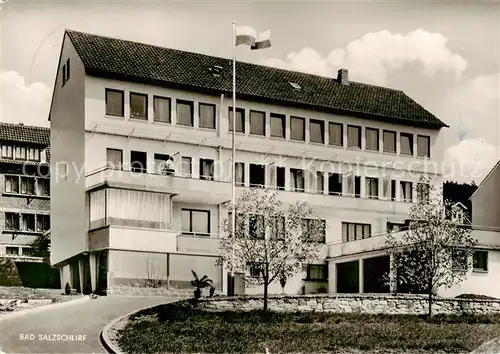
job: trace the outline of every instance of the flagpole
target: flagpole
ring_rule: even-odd
[[[234,281],[234,254],[235,232],[236,228],[235,224],[236,220],[235,213],[235,201],[236,203],[235,192],[235,140],[236,118],[236,21],[233,21],[233,90],[232,95],[233,105],[232,114],[233,112],[232,125],[232,161],[231,165],[232,173],[232,219],[231,226],[232,224],[231,236],[232,238],[231,247],[230,282],[231,289],[229,293],[230,295],[234,295],[235,290]]]

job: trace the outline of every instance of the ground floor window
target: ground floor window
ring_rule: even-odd
[[[328,278],[328,266],[324,264],[309,264],[307,267],[307,280],[322,281],[326,281]]]
[[[476,271],[487,271],[488,269],[488,252],[486,251],[475,251],[473,254],[473,270]]]

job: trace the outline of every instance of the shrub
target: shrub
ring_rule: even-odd
[[[492,297],[484,295],[478,294],[462,294],[457,296],[456,297],[456,298],[461,299],[470,299],[487,300],[497,300],[497,298]]]

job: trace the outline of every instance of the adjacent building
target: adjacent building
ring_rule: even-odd
[[[0,123],[0,187],[1,191],[0,200],[0,257],[6,257],[16,261],[42,262],[41,258],[33,256],[29,244],[37,237],[50,229],[50,190],[49,167],[49,152],[50,132],[48,128],[18,124]]]
[[[122,285],[189,286],[191,270],[211,276],[219,290],[226,291],[225,269],[216,265],[219,239],[223,237],[222,224],[227,215],[221,205],[231,199],[231,129],[236,129],[236,171],[237,194],[246,188],[263,187],[273,188],[285,204],[305,200],[314,208],[325,229],[320,241],[324,244],[316,262],[304,265],[303,273],[287,282],[285,291],[289,293],[336,292],[384,292],[389,290],[379,280],[381,274],[389,270],[389,258],[379,248],[387,229],[395,230],[407,224],[409,206],[419,198],[416,191],[420,174],[425,173],[435,185],[442,185],[441,169],[444,149],[442,135],[444,123],[401,91],[351,81],[344,68],[331,78],[240,62],[236,65],[237,87],[237,108],[232,107],[232,61],[227,59],[67,30],[63,40],[49,118],[51,126],[51,155],[52,265],[60,268],[62,284],[68,283],[84,292],[99,291]],[[278,284],[270,292],[282,292]],[[246,276],[257,276],[248,268]],[[246,288],[246,293],[262,291]]]

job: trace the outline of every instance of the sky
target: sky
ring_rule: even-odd
[[[260,2],[254,1],[125,1],[87,2],[9,0],[0,5],[0,121],[48,126],[48,112],[64,28],[229,58],[232,54],[232,21],[243,26],[251,26],[260,31],[271,30],[272,47],[262,51],[251,51],[238,46],[238,60],[334,77],[340,68],[349,69],[349,80],[400,89],[450,126],[444,130],[445,164],[442,169],[446,179],[461,182],[480,182],[500,158],[500,1],[331,1],[327,2],[285,1]]]

